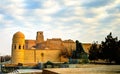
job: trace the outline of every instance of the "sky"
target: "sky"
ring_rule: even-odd
[[[100,44],[102,40],[103,42],[105,38],[111,31],[113,35],[113,37],[119,36],[117,37],[120,38],[120,28],[119,30],[120,24],[120,0],[0,0],[0,46],[0,55],[11,55],[11,47],[13,34],[17,32],[17,31],[21,31],[25,35],[25,39],[34,39],[35,41],[37,31],[43,31],[45,40],[48,38],[61,38],[62,40],[71,39],[75,41],[76,40],[78,40],[83,43],[91,43],[94,41],[98,41]]]

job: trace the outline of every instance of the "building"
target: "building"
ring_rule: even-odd
[[[44,36],[42,31],[38,31],[36,36],[36,40],[29,40],[25,39],[25,35],[21,32],[17,32],[13,35],[12,44],[12,63],[15,64],[21,63],[25,64],[30,63],[47,62],[47,61],[56,62],[66,62],[68,61],[68,57],[67,59],[66,54],[69,55],[73,52],[72,51],[76,49],[76,43],[72,40],[71,39],[65,40],[64,41],[60,38],[56,38],[48,39],[46,41],[44,40]],[[87,53],[88,51],[88,50],[91,44],[82,44],[82,46],[86,49],[84,49]]]

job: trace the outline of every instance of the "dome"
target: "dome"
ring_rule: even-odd
[[[24,34],[21,32],[20,31],[16,32],[13,36],[13,38],[25,38]]]

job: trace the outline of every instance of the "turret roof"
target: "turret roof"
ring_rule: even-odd
[[[25,38],[25,35],[21,32],[20,31],[16,32],[13,36],[14,38],[19,37]]]

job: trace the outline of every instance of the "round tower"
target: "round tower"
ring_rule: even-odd
[[[24,56],[25,42],[25,37],[23,33],[21,32],[17,32],[13,35],[12,44],[12,62],[13,64],[24,63]]]

